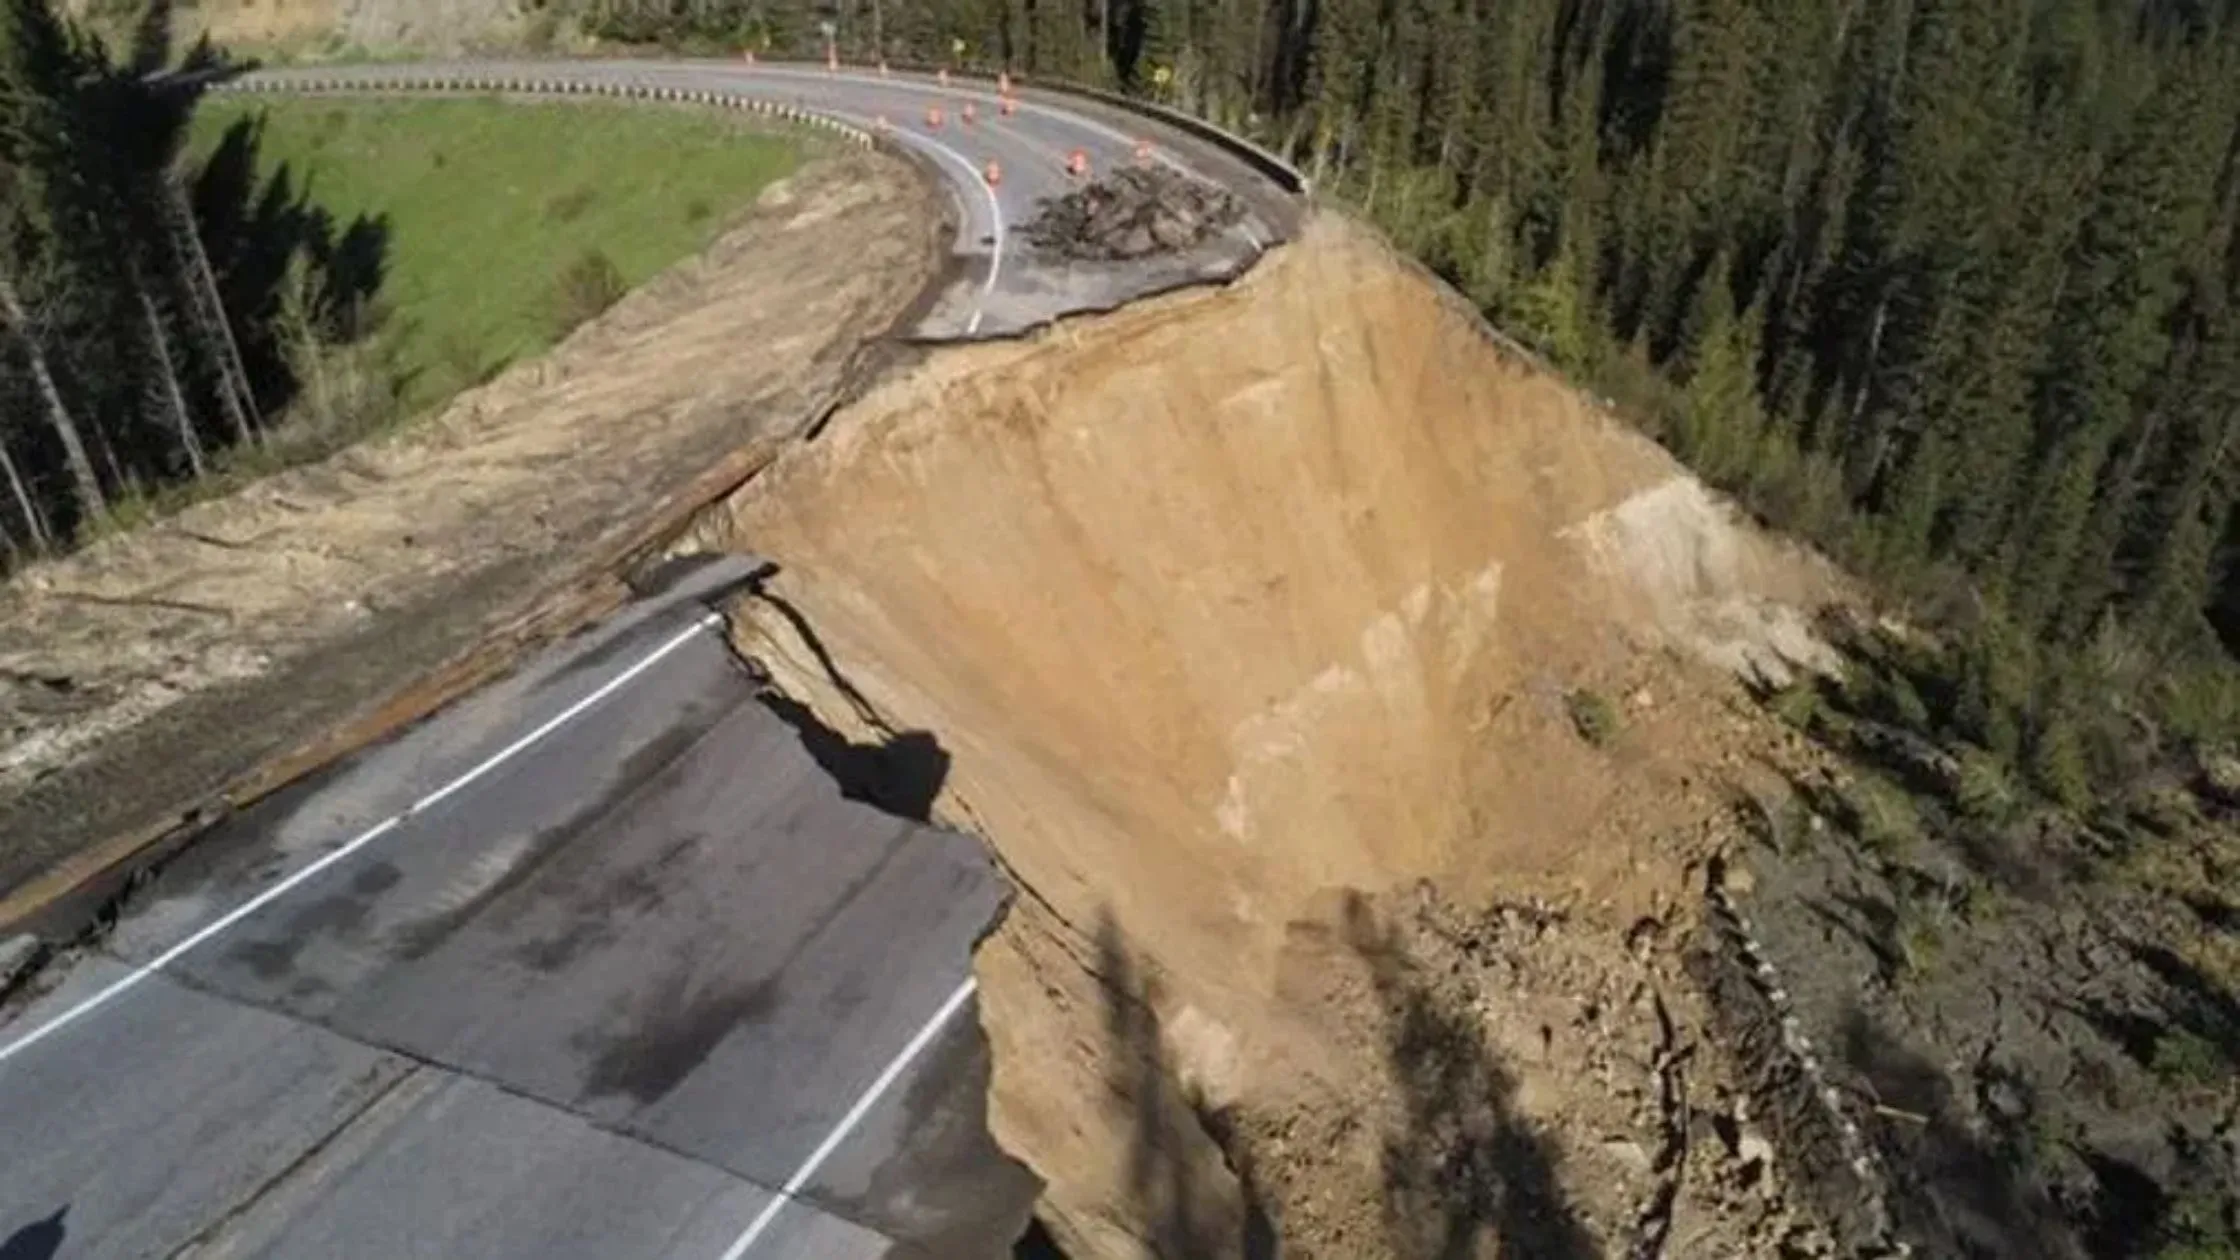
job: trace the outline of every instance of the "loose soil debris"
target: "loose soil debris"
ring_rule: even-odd
[[[1062,196],[1042,199],[1037,216],[1022,229],[1026,238],[1049,256],[1083,261],[1123,261],[1182,251],[1234,225],[1242,216],[1243,205],[1226,191],[1163,166],[1125,167]]]

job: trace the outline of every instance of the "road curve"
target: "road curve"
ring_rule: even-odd
[[[946,83],[924,75],[708,60],[485,61],[264,69],[221,83],[223,90],[249,92],[518,92],[608,96],[745,108],[788,115],[834,127],[859,143],[878,144],[915,158],[939,175],[957,207],[956,264],[911,334],[926,341],[1013,335],[1066,314],[1107,309],[1153,292],[1236,276],[1297,229],[1299,202],[1293,191],[1231,145],[1101,100],[1038,88],[1016,91],[1007,114],[995,84],[958,77]],[[1236,194],[1246,211],[1236,225],[1182,253],[1123,264],[1065,263],[1041,257],[1013,230],[1033,219],[1040,201],[1079,183],[1069,166],[1078,153],[1090,174],[1146,159]]]

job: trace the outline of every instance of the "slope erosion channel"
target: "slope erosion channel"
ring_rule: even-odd
[[[1734,1208],[1715,1177],[1674,1187],[1668,1144],[1686,1139],[1685,1114],[1653,1086],[1706,1014],[1678,969],[1729,807],[1726,785],[1771,739],[1737,700],[1736,674],[1775,677],[1825,660],[1806,613],[1840,592],[1826,565],[1743,524],[1663,453],[1503,343],[1449,292],[1350,222],[1324,215],[1227,290],[1172,295],[1019,342],[950,349],[881,384],[697,522],[679,551],[763,554],[779,572],[733,610],[736,645],[837,731],[937,741],[950,769],[934,813],[986,836],[1020,894],[976,963],[995,1064],[990,1113],[997,1139],[1047,1181],[1039,1237],[1073,1257],[1266,1255],[1398,1255],[1585,1257],[1686,1223],[1694,1254],[1768,1254],[1791,1222],[1778,1193],[1752,1193]],[[1622,732],[1581,739],[1577,697],[1607,695]],[[1707,1049],[1697,1096],[1727,1088]]]

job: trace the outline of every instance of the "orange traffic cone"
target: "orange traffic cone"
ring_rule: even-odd
[[[999,111],[1002,116],[1009,117],[1015,113],[1016,103],[1012,97],[1004,96],[999,99]]]
[[[974,104],[968,101],[961,106],[960,119],[961,123],[968,125],[976,122],[976,108]]]
[[[1067,170],[1070,175],[1077,177],[1087,176],[1088,170],[1088,161],[1085,151],[1077,148],[1070,152],[1067,162]]]
[[[937,105],[927,107],[925,118],[926,125],[929,130],[937,130],[942,126],[943,118],[943,110]]]
[[[1147,139],[1138,139],[1135,143],[1134,153],[1136,162],[1140,165],[1149,166],[1152,160],[1152,143]]]
[[[1008,72],[999,72],[998,83],[999,95],[1008,96],[1011,92],[1011,83]]]
[[[949,84],[949,72],[946,68],[942,68],[937,71],[937,81],[940,86],[947,87]]]
[[[985,182],[992,187],[1000,184],[1002,176],[999,163],[991,158],[986,164],[984,171]]]

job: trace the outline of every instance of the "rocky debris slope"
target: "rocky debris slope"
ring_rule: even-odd
[[[1854,1201],[1922,1256],[2027,1256],[2058,1260],[2145,1255],[2218,1255],[2240,1237],[2240,920],[2229,891],[2240,863],[2240,823],[2211,782],[2158,784],[2131,802],[2133,817],[2107,807],[2083,821],[2041,805],[1968,815],[1942,808],[1934,794],[1905,794],[1871,771],[1919,773],[1925,758],[1889,759],[1792,777],[1752,806],[1756,841],[1740,854],[1750,874],[1726,918],[1749,934],[1748,955],[1779,965],[1760,1001],[1731,984],[1716,985],[1726,1016],[1758,1006],[1796,1042],[1759,1069],[1794,1079],[1816,1065],[1847,1140],[1826,1164],[1857,1185]],[[1870,718],[1842,710],[1835,690],[1809,724],[1817,739]],[[1840,741],[1854,753],[1890,745],[1849,731]],[[1729,1043],[1783,1049],[1761,1039],[1727,1035]]]
[[[1049,256],[1083,261],[1125,261],[1184,250],[1234,225],[1244,213],[1241,203],[1227,192],[1162,165],[1125,167],[1062,196],[1042,199],[1037,216],[1021,229],[1028,240]]]

